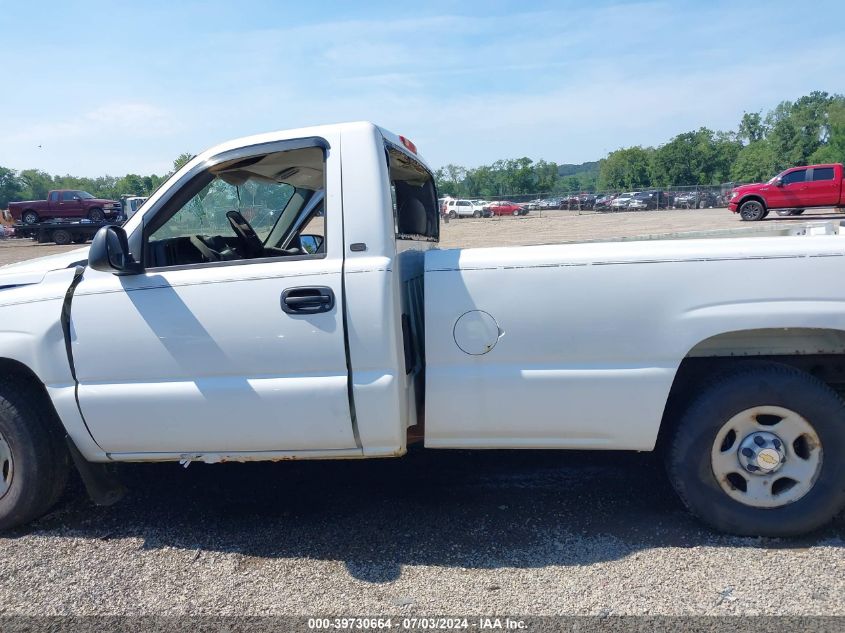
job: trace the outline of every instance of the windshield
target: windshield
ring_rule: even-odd
[[[94,196],[84,191],[78,191],[74,193],[80,198],[83,199],[94,199]]]

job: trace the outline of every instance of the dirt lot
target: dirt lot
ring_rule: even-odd
[[[749,228],[777,225],[787,225],[810,220],[845,220],[845,215],[826,210],[808,211],[800,217],[782,218],[773,214],[761,223],[743,223],[727,209],[703,209],[699,210],[668,210],[641,212],[596,213],[590,212],[558,211],[530,212],[527,216],[515,217],[506,216],[487,219],[457,219],[441,225],[441,247],[476,247],[542,244],[707,230]]]
[[[668,485],[658,459],[652,455],[563,452],[414,452],[401,460],[193,466],[186,470],[174,464],[123,466],[119,471],[131,490],[130,497],[112,508],[93,508],[76,481],[56,510],[28,528],[0,537],[0,615],[23,614],[448,614],[845,614],[845,517],[816,534],[797,540],[734,538],[714,534],[686,514]],[[492,220],[456,220],[442,227],[443,247],[536,243],[740,226],[736,218],[724,209],[595,215],[558,212]],[[8,241],[0,244],[3,263],[64,249]],[[841,217],[807,213],[807,218]]]

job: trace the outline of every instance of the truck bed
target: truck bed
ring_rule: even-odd
[[[539,246],[429,251],[425,258],[426,446],[448,448],[568,448],[652,450],[671,386],[681,362],[703,346],[710,350],[720,347],[714,339],[737,330],[810,331],[831,327],[845,330],[845,291],[833,282],[841,272],[845,250],[841,222],[822,222],[770,229],[742,229]],[[785,345],[793,345],[792,339],[774,337]]]

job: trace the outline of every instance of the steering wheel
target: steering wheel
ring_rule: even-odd
[[[210,247],[200,235],[194,235],[189,238],[190,242],[205,258],[209,262],[221,261],[223,259],[222,254]]]
[[[245,258],[255,258],[264,255],[264,244],[249,223],[238,210],[229,210],[226,215],[232,228],[235,232],[240,243],[244,250]]]

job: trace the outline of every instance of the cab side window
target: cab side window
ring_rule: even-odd
[[[782,177],[782,184],[787,185],[791,184],[805,181],[806,173],[805,168],[800,170],[796,170],[788,173]]]
[[[812,181],[828,181],[834,179],[834,167],[825,167],[823,168],[814,168]]]
[[[326,237],[324,228],[325,168],[323,151],[317,147],[273,153],[228,161],[199,174],[180,191],[168,206],[161,209],[146,228],[143,253],[145,266],[149,268],[194,265],[219,265],[231,262],[300,256],[325,256]]]

